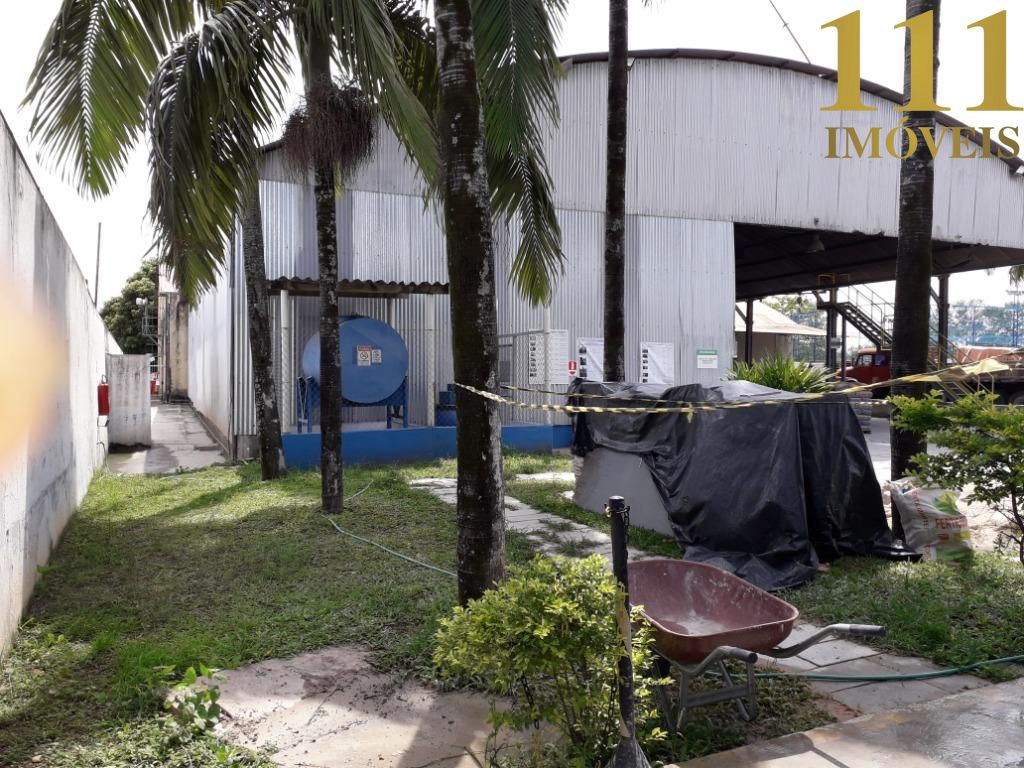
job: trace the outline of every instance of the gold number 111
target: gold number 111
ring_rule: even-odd
[[[896,109],[905,111],[949,111],[949,107],[936,104],[933,63],[935,50],[934,13],[930,11],[895,25],[895,29],[907,28],[910,40],[911,72],[909,101]],[[981,28],[984,34],[984,97],[982,102],[967,111],[1024,111],[1024,107],[1014,106],[1008,102],[1007,53],[1007,13],[1005,10],[969,25],[968,29]],[[821,109],[824,111],[876,111],[863,103],[861,89],[861,11],[854,12],[823,25],[822,29],[835,28],[838,36],[838,96],[835,104]]]

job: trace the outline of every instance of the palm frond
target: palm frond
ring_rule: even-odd
[[[564,267],[560,230],[554,210],[551,179],[544,152],[545,133],[558,123],[558,83],[563,71],[555,50],[555,42],[566,7],[566,0],[473,0],[473,28],[481,96],[483,104],[492,208],[497,214],[518,218],[522,235],[519,249],[512,266],[511,278],[522,294],[536,304],[551,301],[553,283]]]
[[[198,11],[207,11],[214,0],[203,1],[189,0],[64,0],[43,43],[30,79],[24,104],[35,106],[29,134],[52,158],[54,165],[81,191],[97,195],[108,194],[115,177],[122,170],[131,150],[143,131],[145,102],[154,71],[174,40],[195,26]]]
[[[404,80],[432,117],[437,112],[439,95],[439,72],[436,51],[436,34],[428,18],[421,14],[418,9],[420,3],[416,0],[386,0],[387,11],[400,43],[398,65]]]
[[[256,194],[261,158],[258,147],[264,133],[274,129],[283,111],[291,49],[283,5],[265,0],[224,0],[220,11],[212,14],[198,29],[181,40],[158,68],[149,97],[147,111],[151,141],[150,166],[151,188],[150,212],[156,231],[156,245],[185,301],[192,302],[217,279],[236,212]]]
[[[380,115],[408,150],[429,185],[435,184],[439,174],[439,156],[431,116],[403,75],[403,64],[407,53],[405,36],[411,33],[411,9],[397,15],[403,22],[401,35],[392,20],[399,4],[391,0],[383,4],[378,0],[313,0],[318,3],[330,3],[334,32],[337,59],[342,70],[377,106]]]
[[[1010,272],[1010,280],[1014,283],[1019,283],[1024,282],[1024,264],[1011,267]]]

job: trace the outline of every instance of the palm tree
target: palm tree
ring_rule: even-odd
[[[625,219],[628,80],[628,0],[609,0],[609,39],[607,129],[607,176],[605,226],[604,290],[604,377],[606,381],[624,381],[625,314],[624,301],[625,259]]]
[[[900,377],[925,371],[928,364],[931,284],[934,177],[934,163],[922,135],[923,130],[935,130],[935,112],[908,112],[907,127],[918,133],[918,150],[901,162],[899,220],[892,350],[892,376]],[[924,451],[926,446],[921,436],[893,428],[891,445],[892,478],[900,478],[907,474],[912,456]],[[940,0],[907,0],[907,19],[912,18],[932,11],[934,27],[933,79],[937,80]],[[908,30],[905,52],[904,104],[910,99],[911,69],[911,44]],[[901,383],[893,387],[893,394],[921,397],[924,393],[924,384]],[[903,529],[894,515],[894,528],[900,535]],[[910,143],[904,138],[904,151]]]
[[[281,435],[281,424],[273,368],[270,319],[265,260],[262,210],[258,194],[255,194],[241,216],[243,266],[246,288],[249,338],[254,376],[257,430],[261,461],[261,475],[264,480],[278,479],[287,475]]]
[[[293,50],[297,45],[307,84],[324,75],[324,48],[374,105],[377,112],[408,149],[431,190],[439,188],[438,150],[430,116],[437,107],[439,74],[433,34],[410,0],[213,0],[123,0],[113,9],[109,0],[64,0],[33,73],[29,99],[37,104],[33,135],[66,164],[69,173],[83,188],[105,194],[147,126],[151,135],[152,216],[156,225],[159,250],[187,296],[195,297],[216,282],[236,213],[255,198],[261,159],[258,141],[277,127]],[[511,271],[517,288],[536,303],[550,300],[552,280],[561,267],[560,237],[542,145],[544,123],[557,118],[556,81],[561,68],[554,51],[555,30],[566,0],[473,0],[470,23],[482,101],[490,211],[519,221],[523,237]],[[460,457],[468,475],[497,477],[482,496],[474,484],[459,485],[460,542],[483,542],[486,546],[460,545],[460,570],[491,582],[500,575],[501,539],[479,537],[481,520],[492,529],[502,520],[500,452],[468,458],[460,444]],[[486,360],[491,326],[484,332],[454,339],[457,358]],[[489,411],[460,402],[460,436],[489,426]],[[455,290],[451,299],[453,318],[473,313],[474,297]],[[466,383],[495,382],[495,377],[468,372]],[[317,222],[321,245],[335,241]],[[483,278],[494,294],[493,269]],[[459,589],[465,595],[479,591],[472,585]],[[327,198],[322,178],[318,197]]]
[[[1024,265],[1011,266],[1010,277],[1011,282],[1016,283],[1024,282]]]

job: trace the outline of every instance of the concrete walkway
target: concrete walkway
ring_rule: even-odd
[[[585,525],[535,509],[510,496],[505,496],[505,513],[507,529],[524,535],[543,554],[582,557],[598,554],[611,561],[611,540],[609,535]],[[456,502],[456,480],[449,478],[430,478],[410,481],[412,487],[427,490],[441,500],[454,506]],[[630,560],[643,559],[652,556],[631,546],[628,550]],[[532,477],[523,474],[522,478]]]
[[[817,691],[856,712],[867,714],[887,711],[907,705],[930,701],[966,690],[990,686],[986,680],[970,675],[962,674],[937,679],[900,682],[812,681],[811,685]],[[938,671],[942,668],[923,659],[882,653],[872,647],[845,640],[833,640],[813,646],[795,658],[778,661],[779,666],[786,670],[827,675],[860,676],[885,676],[922,673]],[[819,626],[801,621],[782,645],[789,646],[798,643],[818,631]]]
[[[857,719],[704,757],[671,768],[873,768],[877,766],[899,766],[903,768],[1017,768],[1024,765],[1024,680],[1017,680]]]
[[[112,453],[108,456],[106,464],[108,470],[120,474],[165,474],[188,469],[196,469],[228,462],[219,445],[208,434],[191,405],[175,403],[154,403],[151,409],[153,447],[133,452]]]

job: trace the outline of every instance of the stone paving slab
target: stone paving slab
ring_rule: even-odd
[[[868,646],[862,645],[846,640],[841,639],[818,643],[798,655],[805,660],[822,667],[859,658],[863,658],[875,655],[879,652]]]
[[[600,555],[610,561],[611,557],[611,540],[609,535],[586,525],[538,510],[510,496],[506,496],[506,525],[508,530],[524,534],[543,554],[556,555],[568,551],[578,556]],[[453,505],[457,502],[456,480],[452,478],[425,478],[410,481],[410,486],[428,491],[444,502]],[[630,560],[644,559],[652,556],[631,546],[628,550]]]
[[[516,474],[516,481],[546,482],[575,482],[576,477],[574,472],[541,472],[543,473],[523,474]]]
[[[948,696],[948,692],[934,686],[925,681],[910,681],[906,682],[882,682],[859,685],[830,693],[830,697],[849,707],[866,714],[888,711],[908,705],[930,701]]]
[[[875,714],[697,759],[670,768],[860,768],[897,765],[901,768],[1013,768],[1024,765],[1024,680],[1017,680]]]

